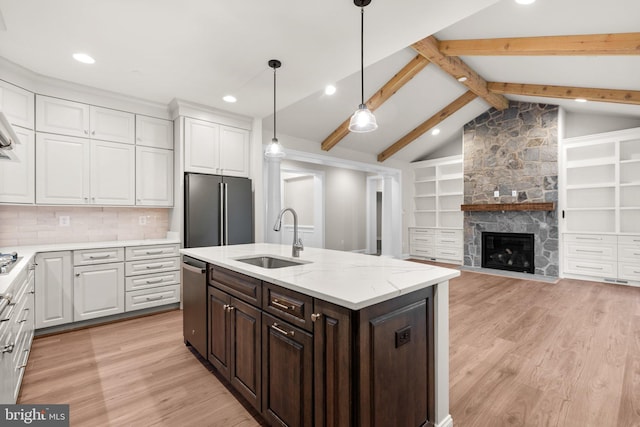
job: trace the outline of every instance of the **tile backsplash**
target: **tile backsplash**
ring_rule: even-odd
[[[165,238],[169,227],[169,209],[165,208],[88,207],[60,206],[30,206],[0,205],[0,247],[78,242],[128,240]],[[66,221],[68,218],[68,225],[60,225]]]

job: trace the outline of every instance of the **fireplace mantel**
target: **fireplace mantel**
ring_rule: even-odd
[[[483,212],[492,211],[555,211],[555,202],[541,202],[539,203],[503,203],[495,204],[497,203],[489,204],[465,204],[461,205],[461,211],[467,211]]]

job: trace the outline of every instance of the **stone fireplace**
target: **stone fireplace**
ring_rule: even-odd
[[[558,107],[553,105],[511,102],[508,108],[502,111],[492,109],[464,126],[464,205],[539,203],[544,202],[557,203],[558,147]],[[558,219],[556,210],[546,211],[495,211],[464,212],[464,266],[482,267],[482,232],[532,234],[534,243],[534,274],[556,278],[559,273],[558,240]]]

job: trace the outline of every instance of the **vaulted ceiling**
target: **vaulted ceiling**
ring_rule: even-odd
[[[175,97],[253,117],[262,117],[265,131],[270,132],[272,120],[272,72],[266,61],[275,57],[284,64],[278,71],[278,133],[321,143],[348,118],[359,104],[359,11],[350,0],[325,0],[315,3],[274,0],[267,2],[233,2],[221,0],[55,0],[0,0],[0,56],[36,73],[165,104]],[[529,6],[515,4],[513,0],[414,0],[392,1],[374,0],[365,10],[365,97],[379,103],[375,112],[380,128],[369,134],[347,134],[338,140],[338,146],[380,157],[411,161],[425,157],[448,142],[459,143],[462,126],[501,99],[560,104],[569,110],[598,114],[612,114],[640,119],[640,106],[592,101],[582,104],[527,92],[517,95],[511,86],[489,84],[484,98],[445,72],[447,67],[431,56],[428,66],[418,54],[422,40],[433,34],[439,41],[474,39],[621,33],[637,32],[640,3],[636,0],[540,0]],[[631,50],[621,55],[553,55],[549,56],[473,55],[464,50],[454,54],[483,79],[477,81],[640,91],[640,57],[631,40]],[[90,67],[74,62],[70,55],[77,51],[86,51],[96,57],[97,63]],[[329,82],[338,87],[335,96],[325,96],[322,89]],[[236,104],[226,104],[220,99],[229,92],[239,98]],[[408,144],[394,154],[385,150],[397,143]],[[435,122],[441,133],[436,137],[422,130],[430,130]],[[456,46],[437,46],[446,55]],[[407,75],[392,79],[403,69]],[[444,56],[443,61],[450,62],[454,56]],[[286,137],[279,137],[286,149]]]

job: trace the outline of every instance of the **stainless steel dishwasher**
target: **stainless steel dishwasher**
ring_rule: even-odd
[[[183,292],[183,334],[185,344],[190,345],[203,357],[207,359],[207,294],[206,263],[202,261],[183,255],[182,270]]]

